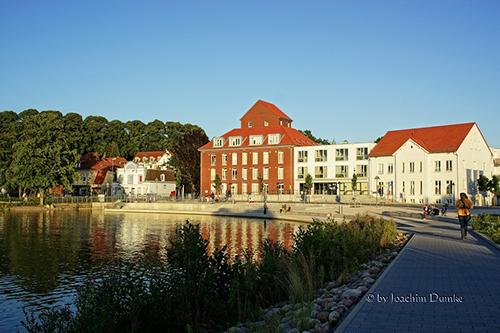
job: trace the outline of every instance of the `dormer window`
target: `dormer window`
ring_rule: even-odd
[[[264,127],[268,127],[269,125],[268,121],[264,121]]]
[[[251,121],[248,122],[248,127],[251,128],[253,127],[253,122]]]
[[[263,140],[263,136],[261,135],[251,135],[249,141],[251,146],[252,145],[262,145]]]
[[[154,157],[150,157],[150,163],[154,163],[155,162],[155,158]]]
[[[160,176],[160,180],[163,182],[165,182],[165,174],[161,174]]]
[[[222,147],[224,144],[224,138],[220,137],[218,138],[214,138],[213,141],[214,147]]]
[[[242,139],[239,135],[238,137],[230,137],[229,140],[229,146],[240,146],[242,142]]]
[[[274,144],[278,144],[280,141],[280,134],[269,134],[268,137],[268,144],[272,145]]]
[[[147,157],[143,157],[143,162],[146,163],[147,161]]]

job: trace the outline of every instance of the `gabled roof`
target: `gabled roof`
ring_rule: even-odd
[[[385,134],[378,144],[372,149],[369,156],[372,157],[391,156],[406,142],[410,139],[426,150],[430,153],[437,153],[456,152],[474,125],[476,124],[472,122],[470,123],[456,124],[440,126],[389,131]]]
[[[279,118],[288,119],[286,120],[292,121],[293,120],[276,106],[273,104],[262,100],[258,100],[240,119],[240,120],[244,118],[247,114],[253,111],[260,110],[266,110],[271,112],[276,116]]]
[[[148,181],[161,181],[161,174],[165,175],[165,182],[174,182],[176,181],[175,172],[171,170],[165,170],[149,169],[146,171],[146,175],[145,180]]]
[[[95,164],[89,169],[94,170],[106,170],[114,168],[123,167],[127,162],[126,158],[120,157],[108,157],[104,159],[103,159]]]
[[[156,159],[161,158],[165,153],[166,155],[166,151],[147,151],[145,152],[137,152],[135,156],[135,158],[139,158],[141,160],[145,157],[149,159],[150,158],[152,157]]]
[[[216,147],[216,149],[226,148],[251,147],[259,147],[259,145],[249,145],[249,136],[254,135],[264,135],[265,137],[261,146],[268,146],[267,137],[270,134],[281,134],[281,139],[278,145],[307,146],[317,145],[317,143],[295,129],[289,127],[277,126],[268,126],[270,127],[254,128],[237,128],[225,133],[221,137],[225,138],[223,147]],[[238,136],[242,137],[242,145],[235,147],[229,147],[229,142],[228,138],[233,136]],[[213,149],[213,140],[210,141],[198,150]],[[276,146],[275,144],[270,146]]]

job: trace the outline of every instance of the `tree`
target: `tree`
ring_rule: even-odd
[[[305,131],[299,130],[299,132],[303,134],[309,138],[313,141],[319,144],[325,145],[329,145],[330,143],[330,141],[329,140],[315,137],[310,130],[303,130]]]
[[[374,142],[374,143],[378,143],[382,140],[383,136],[381,136],[377,138]]]
[[[488,190],[488,185],[489,181],[488,177],[484,176],[485,175],[480,175],[478,179],[477,180],[478,190],[481,192],[487,192]]]
[[[313,186],[313,180],[311,175],[309,174],[307,174],[305,178],[304,189],[306,193],[306,194],[310,194],[310,192]]]
[[[149,151],[162,151],[166,149],[167,143],[167,129],[165,123],[159,120],[155,120],[145,125],[145,137],[146,139],[144,144],[143,149]]]
[[[354,174],[351,181],[352,185],[353,196],[354,194],[355,196],[355,192],[357,187],[357,176],[355,172]]]
[[[15,112],[11,111],[0,112],[0,187],[6,186],[8,182],[6,173],[9,166],[12,160],[13,150],[12,152],[12,147],[16,142],[19,134],[18,127],[18,116]]]
[[[103,155],[106,149],[108,137],[108,121],[106,118],[99,116],[88,116],[84,121],[83,129],[84,129],[83,141],[85,148],[85,152],[96,152],[100,155]]]
[[[221,189],[221,182],[222,184],[220,176],[217,174],[216,174],[214,182],[215,190],[216,194],[219,195],[220,195]]]

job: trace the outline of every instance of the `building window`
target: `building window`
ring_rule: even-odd
[[[389,163],[388,166],[388,174],[392,174],[394,171],[394,167],[392,163]]]
[[[224,144],[224,138],[220,137],[221,138],[214,138],[213,144],[214,142],[214,147],[222,147]]]
[[[435,172],[440,172],[441,170],[441,161],[435,161]]]
[[[228,159],[227,154],[222,154],[222,165],[227,165],[227,161]]]
[[[298,167],[297,172],[297,178],[299,179],[304,179],[308,172],[308,168],[306,167]]]
[[[242,178],[243,180],[247,180],[247,168],[242,168]]]
[[[278,163],[279,164],[283,164],[284,162],[284,152],[282,151],[278,151],[277,155]]]
[[[347,178],[348,176],[348,167],[346,166],[336,166],[336,178]]]
[[[238,164],[238,160],[237,156],[238,157],[237,153],[232,153],[232,165],[236,165]]]
[[[272,145],[277,144],[280,142],[280,134],[269,134],[268,137],[268,144]]]
[[[402,184],[402,192],[405,193],[405,181],[403,181]]]
[[[242,154],[242,164],[245,165],[247,164],[248,155],[249,154],[245,152],[243,153]]]
[[[263,164],[269,164],[269,152],[263,152]]]
[[[242,194],[247,194],[248,192],[248,188],[247,183],[243,183],[241,189],[242,187]]]
[[[405,164],[403,161],[402,166],[402,173],[405,173]]]
[[[165,182],[165,174],[161,174],[160,176],[160,180],[163,182]]]
[[[242,139],[239,135],[238,137],[230,137],[229,140],[229,146],[240,146],[242,142]]]
[[[222,170],[222,180],[227,180],[227,170],[228,169],[224,168]]]
[[[315,161],[318,162],[326,162],[327,160],[327,150],[316,150],[315,153]]]
[[[378,174],[383,174],[384,172],[384,165],[383,163],[379,163],[378,166]]]
[[[232,171],[232,180],[237,180],[237,177],[238,173],[236,168],[233,168]]]
[[[418,164],[420,164],[420,170],[419,170],[421,174],[423,171],[423,162],[422,161]]]
[[[453,181],[449,180],[447,180],[446,183],[446,194],[448,195],[452,195],[453,193]]]
[[[356,168],[356,173],[358,177],[367,177],[367,165],[357,165]]]
[[[446,171],[452,171],[452,160],[447,160],[446,163]]]
[[[212,168],[210,171],[210,180],[213,181],[215,180],[216,176],[216,172],[215,168]]]
[[[415,195],[415,181],[410,181],[410,195]]]
[[[423,195],[423,181],[420,181],[420,192],[419,190],[420,195]]]
[[[316,166],[315,169],[315,178],[326,178],[327,176],[327,167],[325,166]]]
[[[248,122],[248,127],[251,128],[253,127],[253,122],[251,121]]]
[[[257,183],[252,183],[252,193],[254,194],[258,194],[259,192],[259,184]]]
[[[301,163],[304,162],[304,163],[308,161],[308,152],[306,151],[298,151],[298,159],[297,161]]]
[[[127,178],[127,183],[129,184],[133,184],[133,175],[128,175]]]
[[[268,127],[269,125],[268,121],[264,121],[264,127]]]
[[[284,168],[282,167],[278,167],[278,180],[280,180],[284,179]]]
[[[269,178],[269,169],[268,167],[264,167],[263,170],[263,180],[268,180]]]
[[[359,160],[364,160],[368,159],[368,149],[367,147],[363,147],[361,148],[357,148],[356,153],[356,159]]]
[[[258,168],[252,168],[252,178],[253,180],[257,180],[258,178]]]
[[[256,165],[257,163],[258,165],[258,152],[253,152],[252,155],[252,164]]]
[[[410,162],[409,165],[409,171],[410,173],[414,173],[415,165],[414,165],[415,163],[414,162]]]
[[[441,195],[441,181],[435,181],[435,194],[437,195]]]
[[[262,145],[263,140],[263,136],[261,135],[251,135],[249,140],[249,144],[252,145]]]
[[[347,161],[348,159],[348,149],[346,148],[342,149],[336,149],[336,161]]]
[[[214,154],[212,154],[210,158],[211,162],[211,166],[215,166],[216,164],[216,155]]]

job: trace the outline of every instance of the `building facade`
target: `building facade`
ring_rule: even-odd
[[[135,196],[156,195],[164,197],[170,196],[172,192],[176,190],[175,172],[171,170],[153,169],[148,169],[145,165],[130,161],[122,168],[117,169],[117,178],[125,194]]]
[[[200,184],[201,196],[218,192],[223,195],[229,192],[233,194],[266,193],[294,193],[294,147],[316,145],[316,143],[292,127],[293,120],[273,104],[259,100],[240,118],[240,127],[214,138],[208,143],[199,149],[201,156]],[[216,179],[220,179],[220,188],[216,189]]]
[[[392,131],[387,132],[377,145],[371,151],[369,161],[369,168],[370,190],[372,194],[389,200],[411,203],[453,203],[460,192],[466,192],[474,201],[478,197],[477,182],[478,177],[482,174],[490,178],[493,171],[493,154],[476,123],[459,124]]]
[[[369,164],[368,157],[371,150],[375,145],[374,143],[342,143],[344,144],[323,145],[300,147],[294,147],[294,164],[295,182],[294,187],[296,191],[303,192],[305,181],[307,174],[311,175],[313,182],[311,194],[328,194],[332,195],[345,194],[353,194],[352,180],[355,173],[357,178],[355,194],[369,194],[368,170]]]

